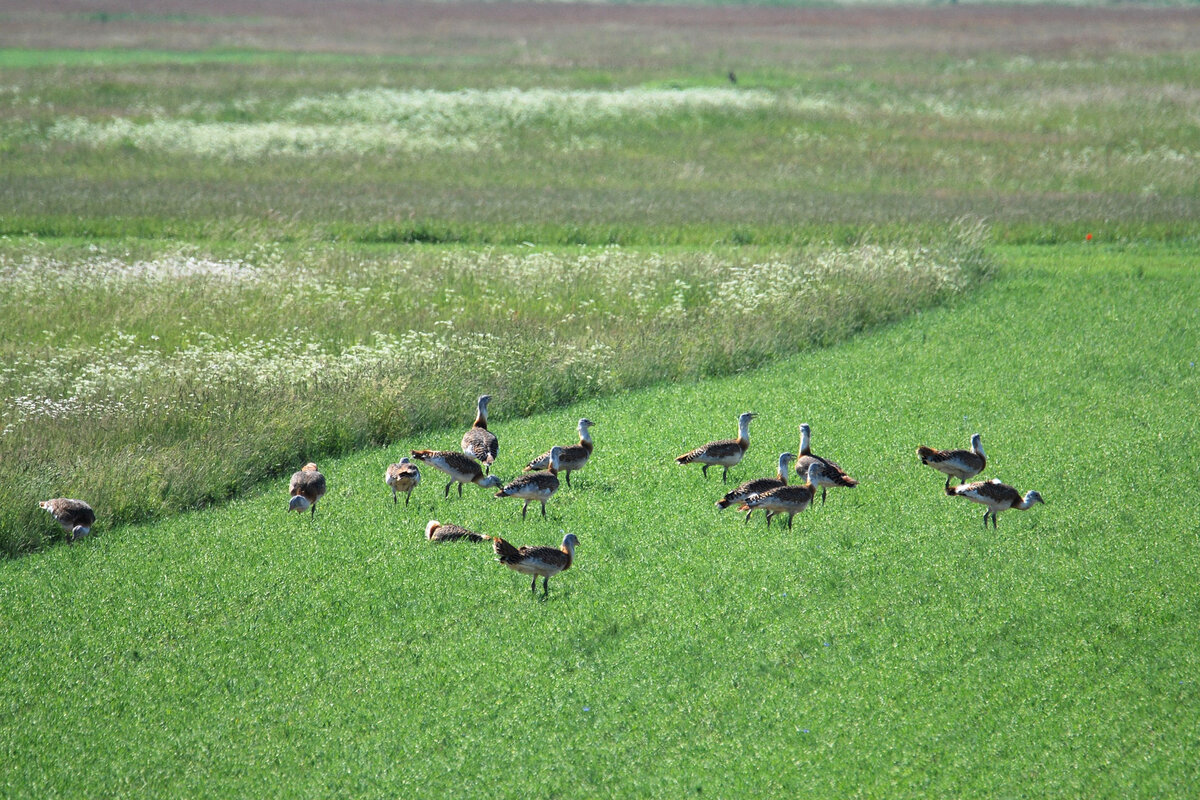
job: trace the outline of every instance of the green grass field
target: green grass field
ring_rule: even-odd
[[[431,469],[408,509],[391,505],[382,468],[411,447],[456,445],[457,427],[322,464],[331,488],[314,521],[287,514],[284,480],[223,507],[103,532],[86,543],[3,564],[5,794],[13,797],[103,794],[445,796],[932,795],[1184,797],[1197,780],[1198,607],[1194,469],[1200,449],[1196,419],[1199,283],[1187,248],[1082,246],[1005,248],[999,277],[971,297],[838,346],[805,353],[732,378],[659,387],[510,422],[492,408],[506,478],[586,415],[595,421],[596,459],[550,502],[550,519],[519,520],[519,505],[473,487],[446,501]],[[717,512],[712,502],[734,481],[769,472],[779,451],[794,450],[798,422],[812,423],[815,451],[836,459],[862,483],[799,515],[791,533]],[[1001,515],[998,532],[983,530],[980,507],[942,494],[942,476],[916,462],[915,445],[959,446],[982,431],[993,475],[1043,494],[1047,504]],[[526,543],[555,543],[565,530],[579,535],[578,566],[552,580],[546,603],[480,546],[426,544],[421,531],[431,517]],[[726,487],[671,458],[697,442],[731,434],[735,415],[755,410],[751,450]]]
[[[984,5],[811,8],[535,3],[262,2],[251,15],[228,0],[84,7],[69,0],[14,0],[0,11],[0,647],[0,792],[5,797],[1191,797],[1200,781],[1196,397],[1200,396],[1198,8]],[[548,520],[472,486],[443,500],[441,474],[428,468],[409,508],[393,505],[382,471],[411,448],[455,449],[481,392],[489,392],[503,478],[592,418],[595,459],[550,501]],[[861,484],[799,514],[791,531],[713,507],[736,482],[770,474],[800,425]],[[944,495],[942,475],[918,464],[915,446],[962,447],[979,432],[996,476],[1047,501],[984,529],[982,507]],[[577,563],[539,599],[485,547],[424,541],[431,517],[531,545],[578,535]],[[756,411],[750,454],[724,484],[672,459],[701,442],[732,436],[740,412]],[[35,500],[80,495],[98,508],[94,536],[70,547]],[[314,458],[330,482],[315,518],[287,514],[287,475]]]

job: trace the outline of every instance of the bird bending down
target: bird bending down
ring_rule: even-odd
[[[570,479],[571,472],[582,469],[586,464],[593,451],[594,445],[589,432],[590,428],[594,423],[585,418],[579,420],[577,428],[580,440],[577,445],[566,446],[562,447],[559,459],[559,471],[565,474],[565,479],[567,486],[571,486]],[[547,451],[527,464],[523,471],[546,470],[550,465],[550,452]]]
[[[478,542],[486,540],[490,537],[469,530],[457,525],[441,523],[437,520],[429,520],[426,529],[426,538],[431,541],[438,542],[454,541],[460,539],[466,539],[472,542]]]
[[[574,549],[578,544],[578,538],[573,534],[566,534],[560,548],[545,546],[524,547],[517,548],[499,536],[493,538],[493,548],[498,560],[513,570],[528,575],[532,575],[531,591],[536,591],[537,576],[543,577],[543,598],[548,594],[548,578],[570,568],[573,562]]]
[[[749,446],[749,423],[756,415],[752,413],[742,413],[738,419],[739,438],[711,442],[679,456],[675,459],[678,464],[701,463],[703,476],[707,477],[707,469],[711,466],[718,465],[724,468],[722,481],[726,481],[729,467],[737,465],[742,459]]]
[[[810,464],[806,483],[802,485],[785,485],[747,498],[741,508],[751,511],[756,508],[764,508],[766,515],[768,528],[773,517],[782,513],[788,513],[788,529],[791,530],[794,516],[807,508],[814,499],[816,490],[814,480],[820,468],[817,463]]]
[[[981,442],[981,435],[977,433],[971,436],[971,449],[939,450],[921,445],[917,449],[917,453],[922,463],[946,474],[946,488],[950,488],[950,478],[957,477],[963,483],[981,473],[988,463]]]
[[[292,475],[289,488],[291,497],[289,504],[289,511],[293,510],[301,513],[311,508],[310,518],[315,518],[315,512],[316,502],[326,493],[326,478],[318,471],[315,463],[310,462]]]
[[[811,428],[806,422],[800,425],[800,455],[796,463],[796,474],[803,478],[808,476],[812,465],[816,464],[818,468],[814,478],[814,485],[821,487],[821,497],[823,506],[826,499],[827,488],[833,486],[852,488],[858,485],[858,481],[850,477],[839,465],[834,462],[811,453],[810,447],[811,435]]]
[[[494,495],[498,498],[509,497],[523,498],[525,502],[522,508],[522,519],[525,519],[528,506],[531,500],[537,500],[541,502],[542,515],[546,518],[546,501],[560,488],[557,473],[560,467],[560,459],[563,448],[556,446],[550,450],[550,465],[548,471],[522,474],[507,484]]]
[[[453,451],[411,450],[412,457],[446,473],[451,479],[447,484],[444,491],[444,497],[448,497],[449,490],[454,483],[458,482],[458,493],[461,498],[463,483],[474,483],[484,488],[497,487],[502,483],[497,476],[485,476],[483,468],[478,461],[462,453]]]
[[[385,483],[392,489],[394,505],[397,501],[397,493],[403,491],[406,495],[406,507],[409,503],[412,491],[417,487],[421,479],[419,468],[411,462],[409,457],[402,457],[399,462],[388,466],[384,476]]]
[[[715,503],[718,509],[722,510],[733,504],[741,504],[750,496],[768,491],[772,489],[787,485],[788,477],[788,463],[796,457],[792,453],[785,453],[780,454],[776,478],[759,478],[743,483]],[[748,521],[753,512],[752,508],[745,515],[744,524]]]
[[[481,462],[486,474],[490,474],[490,468],[498,454],[498,438],[487,429],[487,408],[491,399],[491,395],[481,395],[477,401],[477,415],[472,427],[462,436],[461,447],[463,453]]]
[[[88,536],[96,518],[91,506],[82,500],[67,498],[55,498],[39,502],[39,507],[47,511],[67,534],[66,541],[70,544],[76,539]]]
[[[999,512],[1013,508],[1026,511],[1036,503],[1045,503],[1040,493],[1034,490],[1027,491],[1023,498],[1016,488],[1003,483],[998,479],[959,484],[953,487],[947,486],[945,490],[947,495],[963,497],[974,502],[985,505],[988,509],[984,515],[983,521],[985,528],[990,514],[994,530],[997,525],[997,516]]]

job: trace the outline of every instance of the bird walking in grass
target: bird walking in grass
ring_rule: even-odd
[[[801,485],[787,485],[775,488],[765,492],[748,497],[741,508],[750,511],[757,508],[764,508],[768,528],[773,517],[783,513],[788,514],[788,530],[792,529],[794,516],[807,508],[815,497],[816,490],[815,479],[820,469],[819,463],[812,463],[809,467],[806,483]]]
[[[443,542],[465,539],[472,542],[480,542],[491,538],[454,524],[444,524],[436,520],[430,520],[427,525],[425,534],[428,541]]]
[[[582,469],[587,463],[593,451],[594,445],[589,432],[590,427],[595,424],[588,419],[583,417],[578,423],[577,428],[580,440],[577,445],[566,446],[562,447],[559,459],[559,472],[564,473],[567,486],[571,486],[570,477],[571,472]],[[550,450],[530,461],[526,466],[524,471],[546,470],[550,465]]]
[[[446,473],[451,479],[447,484],[444,491],[444,497],[448,497],[449,490],[454,483],[458,483],[458,495],[462,497],[462,488],[465,483],[474,483],[484,488],[501,486],[502,482],[497,476],[485,476],[483,468],[479,462],[463,453],[453,451],[411,450],[411,456],[419,461]]]
[[[490,474],[490,468],[498,454],[498,438],[487,429],[487,408],[491,399],[491,395],[481,395],[477,401],[477,415],[472,427],[462,436],[461,447],[463,453],[479,461],[483,466],[485,474]]]
[[[310,518],[315,518],[316,504],[326,492],[326,478],[318,471],[316,463],[309,462],[291,476],[289,488],[291,498],[289,502],[289,511],[301,512],[311,509]]]
[[[523,498],[525,502],[522,507],[522,519],[525,519],[528,506],[533,499],[541,502],[542,516],[546,518],[546,502],[558,490],[560,483],[557,475],[560,465],[560,459],[563,447],[555,446],[550,450],[550,463],[548,471],[526,473],[519,476],[507,484],[494,495],[498,498],[511,497]]]
[[[498,560],[513,570],[528,575],[532,575],[531,591],[536,591],[536,583],[539,576],[543,577],[543,598],[548,595],[548,578],[568,569],[572,566],[575,547],[579,544],[575,534],[566,534],[560,548],[545,546],[525,546],[517,548],[499,536],[493,538],[493,548]]]
[[[420,484],[421,474],[416,464],[412,463],[409,457],[402,457],[399,462],[389,465],[385,472],[384,478],[385,482],[392,490],[394,504],[397,504],[397,494],[403,491],[406,495],[406,507],[409,503],[412,491]]]
[[[805,478],[810,474],[810,467],[815,464],[819,468],[814,475],[814,485],[821,487],[822,506],[825,504],[827,489],[832,486],[852,488],[858,485],[858,481],[849,476],[839,465],[834,462],[811,453],[811,428],[806,422],[800,425],[800,456],[797,460],[795,469],[798,476]]]
[[[720,500],[715,503],[720,511],[734,504],[742,504],[748,497],[787,485],[788,479],[788,464],[796,457],[792,454],[785,452],[780,455],[777,474],[776,478],[761,478],[747,481],[728,493]],[[752,508],[745,514],[744,523],[748,522],[753,512]]]
[[[95,513],[91,506],[82,500],[67,498],[55,498],[39,502],[39,507],[47,511],[67,534],[66,540],[69,544],[80,538],[88,536],[95,521]]]
[[[987,459],[981,444],[981,435],[977,433],[971,437],[971,449],[939,450],[921,445],[917,449],[917,453],[922,463],[947,475],[945,487],[949,490],[951,477],[959,478],[961,484],[981,473],[987,467]]]
[[[1034,490],[1027,491],[1023,497],[1015,488],[1003,483],[998,479],[968,483],[962,483],[953,487],[947,485],[945,489],[947,495],[963,497],[974,502],[985,505],[987,509],[983,518],[985,529],[990,514],[994,530],[997,525],[997,516],[999,512],[1010,509],[1027,510],[1037,503],[1045,503],[1040,493]]]
[[[756,415],[748,412],[740,415],[738,419],[738,438],[721,440],[708,443],[676,458],[677,464],[686,464],[697,462],[702,464],[702,474],[707,478],[707,469],[711,466],[720,466],[724,467],[722,481],[726,482],[729,467],[737,465],[741,461],[749,446],[749,423]]]

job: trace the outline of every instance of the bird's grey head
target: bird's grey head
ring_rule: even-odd
[[[502,487],[503,483],[499,477],[493,474],[494,475],[489,475],[478,481],[478,485],[483,488]]]
[[[755,418],[756,418],[757,414],[750,412],[744,412],[739,417],[739,423],[747,422]]]
[[[479,396],[477,403],[478,407],[482,410],[486,410],[488,404],[492,398],[491,396],[486,394]]]
[[[578,423],[578,427],[584,429],[589,428],[595,424],[589,419],[585,418],[581,418]]]
[[[72,531],[72,540],[82,538],[88,536],[90,533],[90,527],[82,525],[76,525]]]
[[[550,464],[553,469],[557,470],[559,466],[559,462],[563,449],[561,446],[553,446],[550,451]]]
[[[780,454],[779,461],[782,471],[786,472],[786,467],[791,461],[795,460],[795,455],[787,452]]]
[[[305,496],[297,494],[299,495],[292,496],[289,502],[289,511],[295,511],[302,512],[308,510],[312,504]]]
[[[411,463],[410,458],[406,456],[402,457],[398,463],[402,464],[402,465]]]
[[[1035,503],[1044,503],[1044,500],[1038,491],[1034,490],[1031,490],[1026,493],[1024,500],[1027,505],[1031,505]]]
[[[972,435],[971,440],[971,446],[974,451],[978,452],[982,452],[982,445],[981,434],[977,433]]]
[[[575,534],[569,533],[564,536],[563,543],[563,547],[572,550],[578,545],[578,540]]]
[[[819,461],[814,461],[808,466],[807,477],[808,482],[815,484],[820,473],[821,465]]]

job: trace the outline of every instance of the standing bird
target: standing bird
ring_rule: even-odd
[[[39,507],[49,512],[68,535],[66,540],[70,544],[76,539],[88,536],[91,528],[95,521],[95,515],[91,506],[82,500],[66,498],[56,498],[39,502]]]
[[[735,503],[739,504],[744,502],[750,495],[759,494],[786,485],[788,480],[788,463],[796,457],[792,453],[785,453],[780,454],[776,478],[761,478],[747,481],[728,493],[720,500],[716,501],[716,506],[722,510]],[[744,524],[748,521],[753,512],[751,509],[745,516]]]
[[[557,474],[560,467],[560,459],[563,448],[555,445],[550,452],[550,463],[548,471],[527,473],[521,475],[510,482],[494,495],[498,498],[509,497],[517,497],[525,500],[522,510],[522,519],[525,519],[528,506],[531,500],[537,500],[541,502],[542,516],[546,518],[546,502],[557,490],[560,484]]]
[[[1039,492],[1032,490],[1025,493],[1024,497],[1013,487],[1003,483],[998,479],[991,480],[960,484],[953,487],[947,486],[945,490],[947,495],[963,497],[974,502],[987,506],[983,521],[986,529],[988,515],[992,518],[993,530],[997,525],[997,513],[1011,508],[1026,510],[1036,503],[1045,503]]]
[[[850,477],[839,465],[834,462],[812,454],[810,449],[811,431],[810,426],[804,422],[800,427],[800,456],[796,464],[796,472],[799,477],[807,477],[810,473],[810,467],[814,464],[818,466],[818,470],[815,474],[814,485],[820,486],[822,491],[822,506],[826,499],[827,488],[831,486],[839,486],[852,488],[858,485],[858,481]]]
[[[719,465],[724,467],[722,481],[726,481],[729,467],[737,465],[742,459],[749,446],[749,423],[756,415],[748,412],[740,415],[738,419],[739,434],[737,439],[730,439],[711,442],[675,458],[678,464],[702,463],[702,473],[706,478],[708,466]]]
[[[565,473],[566,485],[570,486],[570,473],[584,467],[593,451],[594,445],[589,432],[590,427],[594,424],[586,418],[579,419],[577,428],[580,439],[579,444],[562,447],[559,462],[559,471]],[[547,451],[530,462],[525,466],[525,471],[544,470],[550,466],[550,452]]]
[[[484,488],[501,486],[502,481],[496,476],[485,476],[483,468],[478,461],[462,453],[453,451],[411,450],[411,456],[444,472],[452,478],[445,488],[444,497],[448,497],[449,489],[456,481],[458,485],[458,495],[462,497],[462,486],[466,483],[474,483]]]
[[[981,473],[988,463],[981,442],[981,434],[974,434],[971,438],[971,450],[938,450],[921,445],[917,449],[917,453],[922,463],[946,474],[947,478],[945,486],[949,490],[951,477],[957,477],[961,484]]]
[[[403,491],[406,495],[406,507],[409,503],[412,492],[420,483],[421,475],[418,467],[410,461],[410,457],[402,457],[399,462],[387,466],[384,477],[385,483],[392,489],[394,505],[397,503],[397,493]]]
[[[488,539],[489,537],[452,524],[443,524],[436,520],[429,520],[426,529],[426,538],[431,541],[438,542],[452,541],[460,539],[466,539],[473,542],[480,542]]]
[[[486,473],[490,475],[490,467],[494,462],[498,454],[498,438],[487,429],[487,407],[491,399],[491,395],[481,395],[477,401],[477,415],[472,427],[463,436],[461,442],[462,452],[482,463]]]
[[[317,501],[326,493],[326,481],[324,476],[318,471],[315,463],[310,462],[292,475],[289,486],[291,498],[289,505],[289,511],[295,510],[301,513],[311,508],[310,518],[315,518],[315,508]]]
[[[518,549],[499,536],[493,538],[493,548],[499,561],[515,571],[532,576],[531,591],[536,591],[537,576],[543,577],[543,598],[548,594],[548,578],[570,568],[573,562],[574,549],[578,544],[578,538],[573,534],[566,534],[559,549],[548,546],[524,546]]]
[[[788,513],[788,529],[791,530],[794,516],[807,508],[815,497],[816,486],[815,480],[820,468],[819,464],[813,462],[809,467],[806,484],[800,485],[785,485],[747,498],[742,508],[751,511],[756,508],[763,508],[766,513],[767,526],[769,527],[773,517],[782,513]]]

